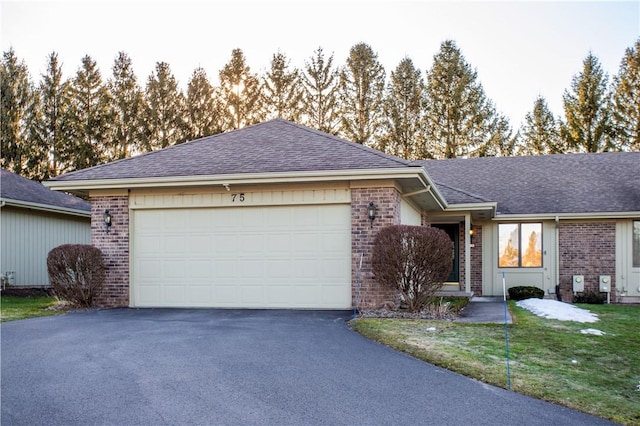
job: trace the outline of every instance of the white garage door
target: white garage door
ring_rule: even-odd
[[[342,309],[351,307],[351,268],[350,205],[324,205],[222,208],[135,210],[133,216],[132,241],[132,307],[217,307],[240,308],[307,308]]]

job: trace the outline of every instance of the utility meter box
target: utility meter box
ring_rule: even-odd
[[[584,292],[584,276],[582,275],[574,275],[573,278],[573,291],[574,293],[579,292]]]
[[[599,276],[599,291],[607,293],[611,291],[611,277],[609,276]]]

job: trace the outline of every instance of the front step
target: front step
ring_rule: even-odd
[[[457,291],[441,290],[433,294],[437,297],[453,297],[468,298],[472,298],[473,296],[473,292],[469,292],[469,293],[462,291]]]
[[[503,297],[495,296],[473,296],[470,301],[473,302],[501,302],[503,301]]]

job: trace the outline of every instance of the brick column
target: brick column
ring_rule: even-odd
[[[128,195],[124,196],[99,196],[91,198],[91,243],[102,251],[106,267],[106,279],[104,291],[97,301],[98,306],[109,307],[129,307],[129,204]],[[104,217],[105,210],[109,210],[112,220],[112,225],[107,233]]]
[[[584,291],[599,291],[599,275],[609,275],[611,279],[611,299],[615,300],[616,295],[615,274],[615,254],[616,246],[615,242],[616,226],[614,222],[598,222],[566,223],[560,222],[559,229],[559,247],[560,263],[559,267],[560,291],[563,302],[573,302],[573,275],[584,275]]]
[[[397,190],[392,187],[387,188],[351,188],[352,249],[352,300],[356,305],[356,291],[358,293],[357,308],[362,309],[375,309],[394,302],[395,296],[393,291],[382,286],[374,279],[371,264],[371,254],[376,233],[384,226],[394,224],[400,224],[400,209],[401,199]],[[372,228],[367,213],[367,207],[371,201],[377,206],[377,215]],[[361,256],[362,255],[361,283],[358,291],[358,282],[357,277]]]
[[[470,248],[471,256],[470,262],[471,274],[471,291],[477,296],[482,296],[483,292],[483,271],[482,248],[482,240],[483,236],[482,231],[483,230],[482,226],[472,226],[474,233],[472,240],[474,246]]]

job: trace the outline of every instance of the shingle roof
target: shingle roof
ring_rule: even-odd
[[[640,211],[640,152],[622,152],[616,153],[582,154],[564,154],[541,156],[507,157],[494,157],[441,160],[422,160],[412,163],[422,165],[441,191],[449,203],[476,203],[482,200],[497,202],[497,212],[503,214],[558,213],[583,213]]]
[[[90,212],[91,204],[79,198],[57,191],[50,190],[39,183],[0,168],[0,195],[3,200],[7,201],[14,200],[12,201],[31,203],[58,208],[77,210],[86,212]]]
[[[410,167],[409,162],[351,142],[281,119],[276,119],[237,130],[207,137],[146,154],[62,175],[52,180],[60,181],[192,176],[307,171],[344,170]]]

